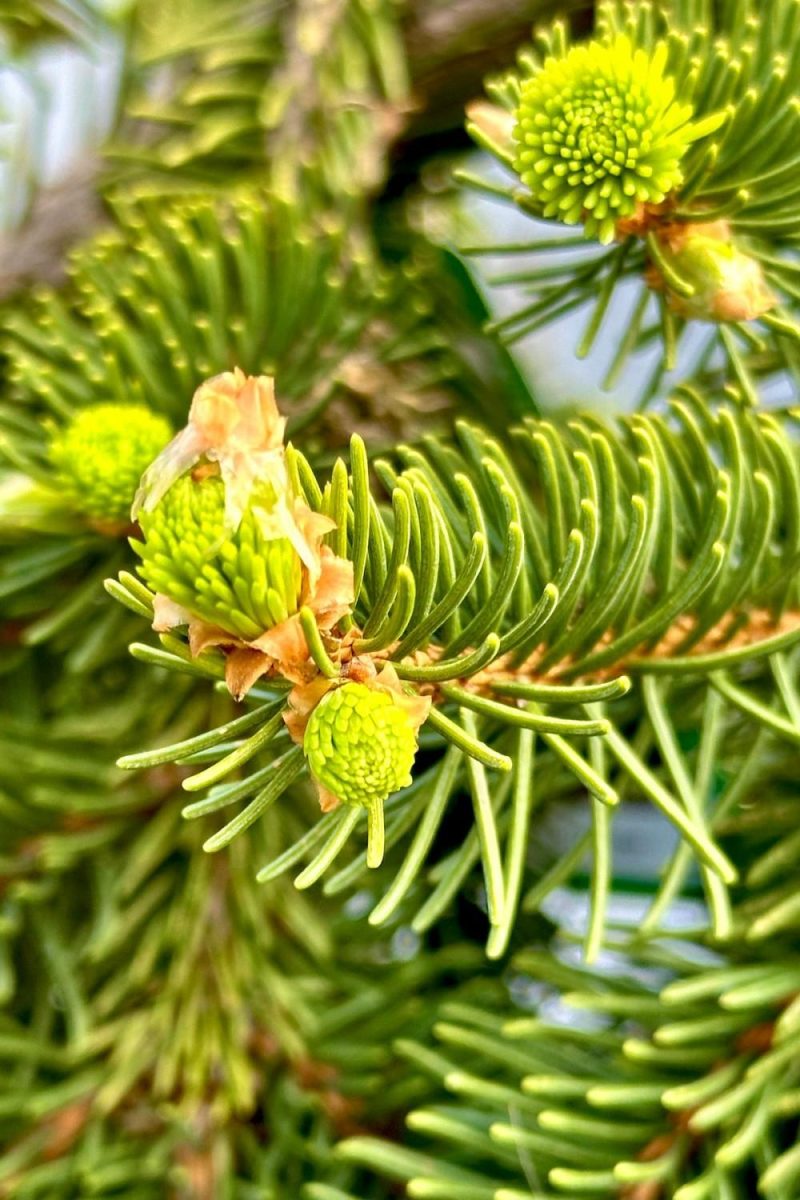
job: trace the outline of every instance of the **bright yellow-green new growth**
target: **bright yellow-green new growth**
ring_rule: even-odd
[[[348,682],[326,694],[310,715],[304,738],[304,750],[312,773],[320,785],[347,805],[369,807],[381,802],[393,793],[411,783],[411,771],[417,748],[416,728],[404,707],[387,691],[375,690],[362,683]]]
[[[298,611],[302,582],[301,559],[288,537],[266,537],[254,506],[268,512],[275,503],[275,491],[268,483],[256,488],[238,527],[232,531],[225,524],[225,486],[218,476],[196,480],[188,473],[172,486],[153,511],[138,515],[146,542],[131,542],[142,561],[138,570],[150,587],[186,609],[190,614],[245,640],[252,640]]]
[[[132,503],[141,475],[171,437],[170,425],[164,417],[139,404],[100,403],[83,408],[52,438],[49,455],[58,477],[58,485],[65,498],[78,511],[94,521],[112,524],[128,523]]]
[[[541,207],[542,216],[571,224],[583,223],[586,234],[605,243],[613,240],[617,220],[632,215],[639,203],[658,204],[683,181],[681,162],[691,143],[717,128],[726,114],[717,114],[693,124],[691,104],[677,101],[674,81],[666,74],[667,46],[661,41],[651,53],[635,48],[628,37],[622,34],[609,44],[594,41],[572,47],[563,58],[548,58],[540,70],[523,82],[513,135],[516,145],[515,168]]]

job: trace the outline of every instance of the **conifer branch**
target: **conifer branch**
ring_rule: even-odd
[[[704,786],[679,748],[680,713],[697,713],[703,738],[707,718],[720,753],[740,732],[742,718],[792,744],[800,737],[792,694],[767,706],[734,678],[743,669],[760,681],[770,669],[791,680],[792,647],[800,640],[795,573],[800,492],[788,486],[794,453],[774,419],[728,405],[712,411],[688,395],[676,400],[669,415],[625,418],[611,428],[586,417],[562,424],[530,420],[513,434],[514,460],[487,434],[464,424],[452,446],[430,438],[421,449],[400,449],[401,467],[376,466],[391,490],[392,508],[378,508],[366,494],[360,441],[354,443],[355,476],[338,463],[333,478],[347,480],[347,537],[340,517],[334,537],[339,553],[364,563],[348,622],[310,638],[309,671],[289,698],[287,719],[317,672],[323,690],[377,677],[391,666],[407,695],[431,705],[421,729],[425,768],[410,787],[387,800],[384,844],[402,878],[376,907],[376,921],[395,911],[427,877],[412,924],[422,930],[430,923],[424,894],[451,896],[478,857],[491,895],[492,946],[503,946],[521,893],[515,846],[527,842],[532,807],[550,793],[592,797],[614,807],[623,795],[639,795],[653,803],[680,832],[682,871],[694,855],[702,864],[718,937],[731,933],[727,889],[737,871],[715,840]],[[274,802],[269,750],[259,745],[253,764],[268,756],[247,783],[213,786],[198,812],[251,797],[209,850],[258,818],[267,797]],[[425,863],[437,830],[465,791],[471,796],[476,822],[461,848],[434,866]],[[331,484],[320,490],[306,461],[292,448],[287,459],[304,501],[331,517],[346,511]],[[207,650],[194,660],[170,634],[153,662],[230,676],[238,659]],[[360,822],[348,813],[313,850],[328,870]],[[538,782],[532,798],[522,799],[518,759],[529,774],[534,754]],[[218,734],[222,755],[249,756],[249,741],[229,743],[224,729]],[[147,594],[119,583],[114,593],[137,609]],[[511,773],[511,787],[487,789],[486,769]],[[595,852],[608,860],[611,825],[598,825]],[[361,878],[347,865],[329,880],[329,891]],[[276,781],[281,779],[286,746],[274,724]],[[430,812],[400,860],[409,825],[431,804]],[[484,571],[486,592],[456,582]],[[270,679],[250,692],[253,699],[270,698]],[[400,585],[406,571],[415,586],[407,598]],[[337,780],[348,776],[344,760],[335,770]],[[181,592],[181,603],[193,607],[191,591]]]
[[[604,384],[611,387],[633,351],[655,345],[660,358],[640,394],[643,405],[659,396],[665,373],[676,367],[687,375],[682,348],[699,321],[711,323],[690,372],[722,362],[747,402],[755,403],[761,356],[784,363],[795,358],[798,329],[791,312],[796,298],[793,281],[795,137],[791,133],[799,114],[792,48],[784,54],[775,40],[775,29],[782,29],[786,47],[793,47],[797,14],[791,1],[774,4],[773,20],[766,27],[749,6],[672,4],[669,9],[609,0],[598,7],[595,40],[573,43],[563,20],[537,31],[536,45],[520,52],[518,68],[489,82],[490,103],[476,102],[469,111],[468,132],[516,178],[495,185],[462,171],[463,182],[512,203],[534,219],[584,225],[583,236],[561,237],[545,228],[513,246],[477,246],[472,253],[524,254],[521,267],[495,280],[525,286],[530,302],[490,326],[501,339],[515,341],[571,311],[586,310],[586,323],[578,354],[587,355],[611,323],[607,320],[618,287],[638,284],[638,296]],[[610,91],[590,93],[591,72],[609,79]],[[608,250],[585,242],[586,237],[608,244]],[[614,149],[620,138],[628,148],[624,155]],[[573,118],[581,133],[570,133]]]

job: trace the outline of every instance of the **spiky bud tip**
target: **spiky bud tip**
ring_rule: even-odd
[[[191,615],[241,639],[252,640],[299,611],[302,582],[301,559],[288,537],[268,535],[263,517],[276,507],[276,492],[269,482],[254,487],[250,502],[235,530],[226,523],[225,488],[220,476],[199,473],[197,478],[188,473],[174,484],[151,512],[142,512],[138,518],[146,541],[133,544],[142,561],[138,569],[150,588],[185,609]]]
[[[67,425],[54,434],[50,443],[49,456],[57,475],[59,489],[71,505],[91,521],[104,526],[127,525],[132,502],[142,473],[170,439],[171,430],[167,419],[141,404],[118,404],[105,402],[87,406],[74,415]]]
[[[725,117],[722,113],[693,124],[691,104],[678,102],[674,81],[665,72],[668,52],[666,43],[658,43],[652,53],[634,47],[627,35],[620,35],[609,43],[594,41],[574,46],[562,58],[549,57],[538,71],[523,82],[513,135],[516,143],[515,169],[546,217],[570,224],[583,223],[586,235],[609,243],[615,235],[617,221],[632,214],[638,204],[658,204],[683,181],[681,162],[691,142],[715,129]]]
[[[375,690],[362,683],[349,682],[327,693],[309,716],[303,743],[311,772],[321,786],[345,804],[369,808],[381,803],[393,793],[411,782],[411,770],[417,750],[417,726],[402,702],[389,691]]]

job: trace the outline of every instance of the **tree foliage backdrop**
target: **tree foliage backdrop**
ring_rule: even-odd
[[[25,1200],[391,1200],[795,1200],[800,1193],[800,590],[800,207],[800,1],[602,0],[595,6],[531,0],[174,0],[9,0],[0,11],[0,1196]],[[592,386],[559,404],[545,380],[573,371],[578,357]]]

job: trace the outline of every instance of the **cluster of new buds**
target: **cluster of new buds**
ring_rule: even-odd
[[[195,392],[187,425],[145,471],[132,511],[145,540],[132,539],[142,576],[154,593],[154,627],[161,631],[186,625],[193,654],[215,646],[225,654],[227,687],[239,701],[262,676],[278,677],[294,683],[285,717],[291,736],[302,746],[324,810],[341,803],[366,808],[369,818],[369,862],[375,866],[383,855],[382,805],[389,795],[410,783],[419,727],[427,714],[429,701],[407,696],[389,667],[379,672],[369,660],[353,664],[350,639],[341,634],[338,623],[350,616],[354,598],[352,562],[336,556],[323,539],[336,527],[329,517],[311,510],[293,490],[285,459],[284,422],[276,406],[272,379],[246,376],[239,369],[210,379]],[[309,613],[341,673],[335,678],[320,675],[307,639]]]

